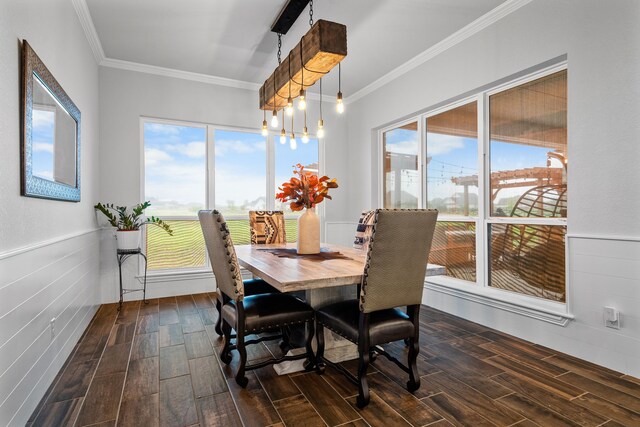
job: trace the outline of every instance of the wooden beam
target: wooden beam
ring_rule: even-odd
[[[311,86],[340,62],[347,54],[347,34],[345,25],[323,20],[318,20],[302,39],[269,77],[259,91],[259,103],[260,109],[273,110],[279,110],[286,106],[290,90],[292,99],[298,97],[302,82],[305,88]]]

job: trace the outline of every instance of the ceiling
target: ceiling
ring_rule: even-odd
[[[100,43],[107,58],[202,74],[253,83],[262,84],[277,64],[277,36],[269,30],[287,0],[85,0]],[[347,25],[348,53],[342,64],[342,90],[347,97],[368,85],[487,13],[506,0],[315,0],[314,5],[314,19],[326,19]],[[308,6],[282,40],[282,57],[286,55],[309,28]],[[326,76],[325,88],[337,85],[337,72]]]

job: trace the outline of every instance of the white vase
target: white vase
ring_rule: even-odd
[[[298,218],[298,229],[297,252],[300,254],[316,254],[320,252],[320,219],[316,213],[314,208],[306,209],[304,213]]]
[[[117,246],[117,250],[135,250],[140,248],[140,240],[141,234],[140,230],[116,230]]]

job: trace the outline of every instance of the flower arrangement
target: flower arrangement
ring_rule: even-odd
[[[145,219],[143,215],[144,210],[150,206],[150,202],[146,201],[135,206],[130,210],[125,206],[115,206],[112,204],[103,204],[99,203],[94,206],[95,209],[103,213],[107,218],[110,224],[119,231],[126,231],[139,230],[143,224],[152,224],[157,225],[167,232],[170,236],[174,234],[170,226],[157,217],[152,216]],[[115,214],[111,212],[112,210]]]
[[[282,192],[276,194],[276,199],[285,202],[291,202],[290,207],[292,211],[300,211],[305,208],[310,209],[314,207],[325,199],[332,199],[328,194],[329,189],[334,188],[338,188],[338,183],[336,179],[331,179],[327,176],[319,177],[311,172],[304,170],[304,166],[298,164],[294,166],[293,173],[299,177],[292,177],[288,182],[284,182],[281,187],[277,188]]]

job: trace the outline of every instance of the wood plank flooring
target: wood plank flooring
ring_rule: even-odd
[[[214,306],[215,294],[199,294],[152,300],[148,305],[128,301],[119,313],[115,304],[102,306],[29,421],[28,426],[273,426],[542,426],[640,426],[640,381],[635,378],[571,357],[427,307],[421,309],[421,351],[418,363],[422,386],[414,395],[406,392],[407,375],[381,356],[369,371],[369,382],[372,393],[370,405],[362,411],[355,406],[356,387],[330,367],[322,377],[312,372],[278,376],[270,366],[248,373],[249,383],[246,389],[239,388],[233,379],[238,357],[228,367],[219,361],[218,353],[223,341],[213,332],[217,314]],[[275,341],[248,347],[249,360],[260,360],[280,351]],[[402,359],[407,355],[402,342],[385,346],[390,353]],[[355,371],[356,361],[343,363],[348,370]]]

